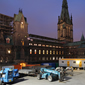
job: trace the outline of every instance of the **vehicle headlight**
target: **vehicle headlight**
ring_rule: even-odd
[[[2,77],[5,77],[5,74],[3,74]]]

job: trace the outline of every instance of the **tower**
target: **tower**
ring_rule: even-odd
[[[67,42],[73,42],[73,26],[72,19],[72,15],[69,17],[68,7],[67,0],[63,0],[62,7],[61,15],[59,16],[58,17],[58,25],[57,23],[58,29],[57,28],[58,34],[58,39],[61,40],[65,40]]]
[[[81,41],[85,41],[85,39],[83,33],[82,34],[80,42]]]
[[[27,45],[27,37],[29,36],[28,33],[28,25],[26,17],[25,18],[22,12],[23,11],[19,9],[19,11],[18,15],[14,14],[14,28],[15,32],[13,36],[14,44],[20,46],[21,46],[24,45],[22,46]]]

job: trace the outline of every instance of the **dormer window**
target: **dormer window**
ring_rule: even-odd
[[[10,43],[10,38],[6,38],[6,43]]]

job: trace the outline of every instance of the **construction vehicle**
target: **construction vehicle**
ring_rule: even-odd
[[[40,74],[37,75],[37,79],[40,80],[42,78],[48,79],[49,82],[50,80],[50,82],[56,79],[59,79],[60,83],[64,78],[64,74],[63,71],[57,71],[52,69],[54,68],[50,69],[52,68],[48,69],[50,68],[46,69],[48,68],[41,68],[40,70]]]
[[[37,66],[33,66],[21,67],[23,68],[19,70],[19,74],[23,74],[32,75],[38,75],[36,74],[40,73],[40,69],[43,67],[48,68],[46,67],[50,67],[51,66],[39,65],[40,66],[35,65]]]
[[[18,69],[13,69],[13,76],[14,78],[18,78],[19,76]]]
[[[2,85],[2,83],[6,83],[13,82],[13,70],[9,68],[4,68],[6,69],[2,69],[0,72],[0,85]]]
[[[14,82],[14,78],[15,78],[19,77],[18,70],[16,68],[15,70],[13,66],[3,66],[1,71],[0,72],[0,85],[2,85],[2,83],[5,83]]]

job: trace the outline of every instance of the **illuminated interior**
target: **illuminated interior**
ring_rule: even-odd
[[[81,61],[76,61],[77,64],[81,63],[79,62]]]
[[[9,49],[8,51],[9,55],[11,52]]]

